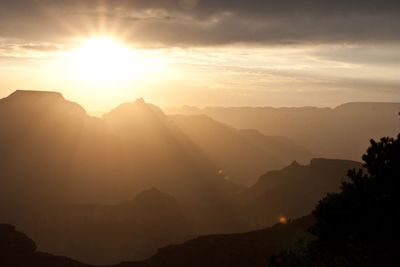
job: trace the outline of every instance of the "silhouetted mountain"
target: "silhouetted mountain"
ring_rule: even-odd
[[[312,224],[313,220],[311,217],[304,217],[285,225],[279,224],[269,228],[252,232],[237,234],[204,236],[191,240],[179,245],[168,246],[159,250],[153,257],[141,262],[124,262],[113,267],[160,267],[164,266],[175,267],[187,267],[208,266],[212,267],[229,266],[234,267],[255,266],[268,266],[269,257],[284,249],[289,248],[295,240],[305,235],[308,227]],[[29,266],[36,267],[89,267],[89,265],[85,265],[65,257],[61,257],[36,251],[36,246],[34,242],[22,233],[16,231],[14,227],[10,225],[0,225],[0,260],[1,266],[8,267],[24,267]]]
[[[400,130],[400,125],[398,119],[398,114],[400,110],[400,103],[349,103],[333,108],[318,108],[314,107],[292,108],[252,107],[211,107],[202,109],[191,107],[173,108],[165,109],[166,114],[182,114],[186,115],[203,114],[223,123],[231,125],[239,129],[257,129],[267,135],[287,136],[296,143],[305,147],[318,156],[330,158],[339,158],[357,160],[364,151],[366,145],[370,139],[396,135]]]
[[[5,267],[77,267],[90,267],[90,265],[86,265],[65,257],[54,256],[52,255],[36,251],[36,246],[34,242],[24,234],[16,231],[14,226],[4,224],[0,224],[0,266]]]
[[[321,159],[313,159],[309,165],[301,165],[296,162],[281,170],[268,172],[261,177],[256,184],[251,187],[245,195],[247,208],[254,223],[260,226],[271,224],[281,216],[292,218],[296,218],[310,213],[320,200],[329,192],[337,192],[340,188],[341,183],[347,179],[347,174],[348,170],[361,167],[361,163],[343,160]]]
[[[95,177],[98,173],[94,164],[94,159],[100,157],[91,148],[99,143],[95,141],[100,139],[100,135],[97,129],[102,127],[101,122],[86,115],[85,111],[78,105],[65,100],[60,93],[17,91],[8,97],[0,100],[0,167],[1,171],[0,188],[0,202],[2,206],[2,218],[7,212],[18,216],[28,205],[31,210],[37,203],[43,203],[50,199],[61,201],[74,198],[78,193],[72,190],[81,188],[85,190],[85,196],[91,197],[92,189],[86,185],[90,175]],[[82,165],[86,166],[86,172],[78,176],[76,171]],[[98,177],[99,190],[102,190],[100,177]],[[82,197],[75,200],[83,200]]]
[[[266,171],[282,168],[294,160],[306,163],[312,158],[311,153],[305,149],[292,143],[291,141],[284,137],[266,136],[255,130],[243,130],[239,131],[231,127],[216,121],[204,115],[185,116],[181,115],[171,115],[169,117],[201,151],[216,164],[220,170],[221,176],[244,185],[252,185],[260,175]]]
[[[313,217],[305,217],[286,224],[278,224],[266,229],[245,233],[221,235],[204,236],[191,240],[179,245],[168,246],[159,250],[158,253],[149,259],[134,266],[141,267],[204,267],[202,266],[215,267],[227,266],[234,267],[244,267],[248,266],[257,267],[264,267],[269,265],[269,258],[284,248],[290,247],[297,239],[306,235],[306,231],[313,221]],[[132,267],[131,263],[124,263],[117,266],[120,267]]]

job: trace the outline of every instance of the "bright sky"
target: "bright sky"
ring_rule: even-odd
[[[161,106],[179,106],[183,105],[206,106],[267,106],[332,106],[351,101],[381,101],[400,102],[400,5],[391,0],[368,1],[376,7],[363,4],[358,0],[352,0],[332,6],[319,5],[317,0],[314,5],[306,7],[298,5],[299,1],[289,0],[282,4],[271,0],[239,1],[175,0],[161,1],[89,0],[29,0],[21,1],[1,0],[0,5],[0,97],[4,97],[17,89],[61,91],[66,98],[78,102],[90,111],[106,111],[123,102],[128,102],[140,97]]]

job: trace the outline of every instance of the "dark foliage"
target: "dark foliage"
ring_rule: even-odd
[[[348,175],[351,181],[343,183],[341,193],[331,194],[321,201],[313,212],[316,222],[309,231],[317,238],[313,241],[307,240],[298,243],[293,250],[284,253],[272,259],[274,266],[395,266],[398,261],[397,250],[399,243],[399,226],[400,210],[398,206],[399,200],[400,160],[400,134],[397,139],[389,138],[382,138],[379,143],[371,139],[371,145],[363,157],[365,170],[351,170]]]

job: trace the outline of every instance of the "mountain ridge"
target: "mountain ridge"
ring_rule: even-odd
[[[356,160],[364,153],[366,145],[371,138],[378,139],[384,136],[395,136],[400,130],[398,115],[400,111],[400,103],[386,102],[351,102],[333,108],[319,107],[285,107],[281,108],[269,107],[215,107],[197,108],[193,107],[171,108],[164,108],[165,114],[179,114],[192,115],[204,114],[218,121],[239,129],[256,129],[265,135],[286,136],[295,143],[301,145],[318,157],[337,158]]]
[[[122,262],[108,267],[161,267],[165,266],[178,267],[193,267],[208,266],[213,267],[226,266],[239,267],[251,265],[256,267],[269,266],[269,257],[281,251],[290,247],[297,239],[306,235],[307,228],[314,222],[312,216],[308,216],[291,221],[287,224],[278,224],[271,227],[251,232],[220,235],[211,235],[198,237],[176,245],[170,245],[162,248],[153,256],[143,261],[131,262]],[[0,224],[0,263],[7,267],[14,266],[51,267],[96,267],[93,265],[84,264],[66,257],[57,256],[37,251],[35,242],[24,234],[18,231],[13,225]]]

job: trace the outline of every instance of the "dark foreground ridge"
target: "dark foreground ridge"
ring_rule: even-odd
[[[141,262],[124,262],[113,267],[161,267],[165,266],[174,267],[196,267],[205,266],[212,267],[223,266],[238,267],[251,266],[255,267],[260,266],[268,266],[270,257],[283,249],[290,247],[295,240],[305,235],[306,230],[310,227],[313,222],[313,218],[309,216],[293,221],[286,225],[280,224],[261,230],[246,233],[204,236],[191,240],[179,245],[174,245],[159,249],[158,253],[149,259]],[[73,260],[66,257],[56,256],[37,251],[35,243],[24,234],[17,231],[14,226],[4,224],[0,224],[0,266],[5,267],[89,267],[94,265],[87,265]]]
[[[0,224],[0,266],[5,267],[77,267],[90,267],[90,265],[83,264],[66,257],[55,256],[53,255],[37,251],[35,243],[28,237],[24,234],[17,231],[14,226],[6,224]]]

